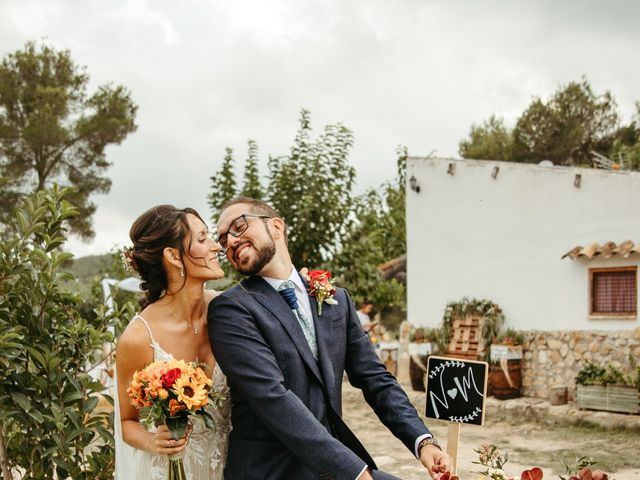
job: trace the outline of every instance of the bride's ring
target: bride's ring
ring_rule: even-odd
[[[168,448],[171,444],[171,441],[169,440],[167,440],[166,445]]]

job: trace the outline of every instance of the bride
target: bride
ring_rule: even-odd
[[[115,400],[116,480],[165,480],[167,472],[167,455],[182,454],[187,480],[222,480],[230,425],[230,404],[226,378],[215,362],[210,346],[207,328],[207,306],[217,293],[203,289],[205,281],[222,278],[224,274],[216,259],[221,247],[211,238],[204,222],[194,209],[178,209],[168,204],[152,208],[140,216],[131,227],[130,234],[133,246],[125,251],[125,260],[142,278],[141,288],[145,291],[141,313],[133,317],[118,341],[116,353],[116,376],[117,394]],[[139,422],[139,412],[131,405],[127,392],[134,372],[143,368],[153,361],[167,360],[173,358],[206,364],[206,374],[213,379],[214,389],[222,392],[226,399],[222,407],[206,407],[215,419],[216,429],[207,429],[200,417],[192,417],[191,426],[186,435],[179,440],[172,440],[168,430],[164,425],[148,432]]]

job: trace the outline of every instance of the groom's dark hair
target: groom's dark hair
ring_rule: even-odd
[[[224,203],[220,209],[220,213],[232,206],[238,204],[247,204],[250,208],[250,213],[269,216],[268,217],[283,219],[276,209],[272,207],[264,201],[248,197],[240,196],[231,199]],[[288,241],[287,234],[287,225],[285,220],[284,238],[286,243]]]

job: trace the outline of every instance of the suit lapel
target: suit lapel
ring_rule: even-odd
[[[318,305],[316,297],[310,295],[309,298],[315,329],[318,348],[319,364],[322,375],[326,385],[334,385],[334,377],[332,361],[329,351],[329,346],[332,341],[330,329],[327,327],[327,323],[323,322],[323,318],[318,316]],[[308,283],[305,279],[301,277],[306,289],[308,289]]]
[[[323,385],[324,383],[318,365],[313,355],[296,316],[289,306],[277,291],[272,288],[265,280],[260,277],[255,276],[247,279],[242,282],[248,292],[279,321],[287,332],[299,353],[309,368]]]

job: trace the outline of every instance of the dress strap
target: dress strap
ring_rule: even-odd
[[[134,319],[138,319],[142,321],[148,331],[151,342],[151,346],[155,349],[156,345],[158,345],[153,335],[150,327],[146,320],[140,315],[136,314],[134,318]]]

